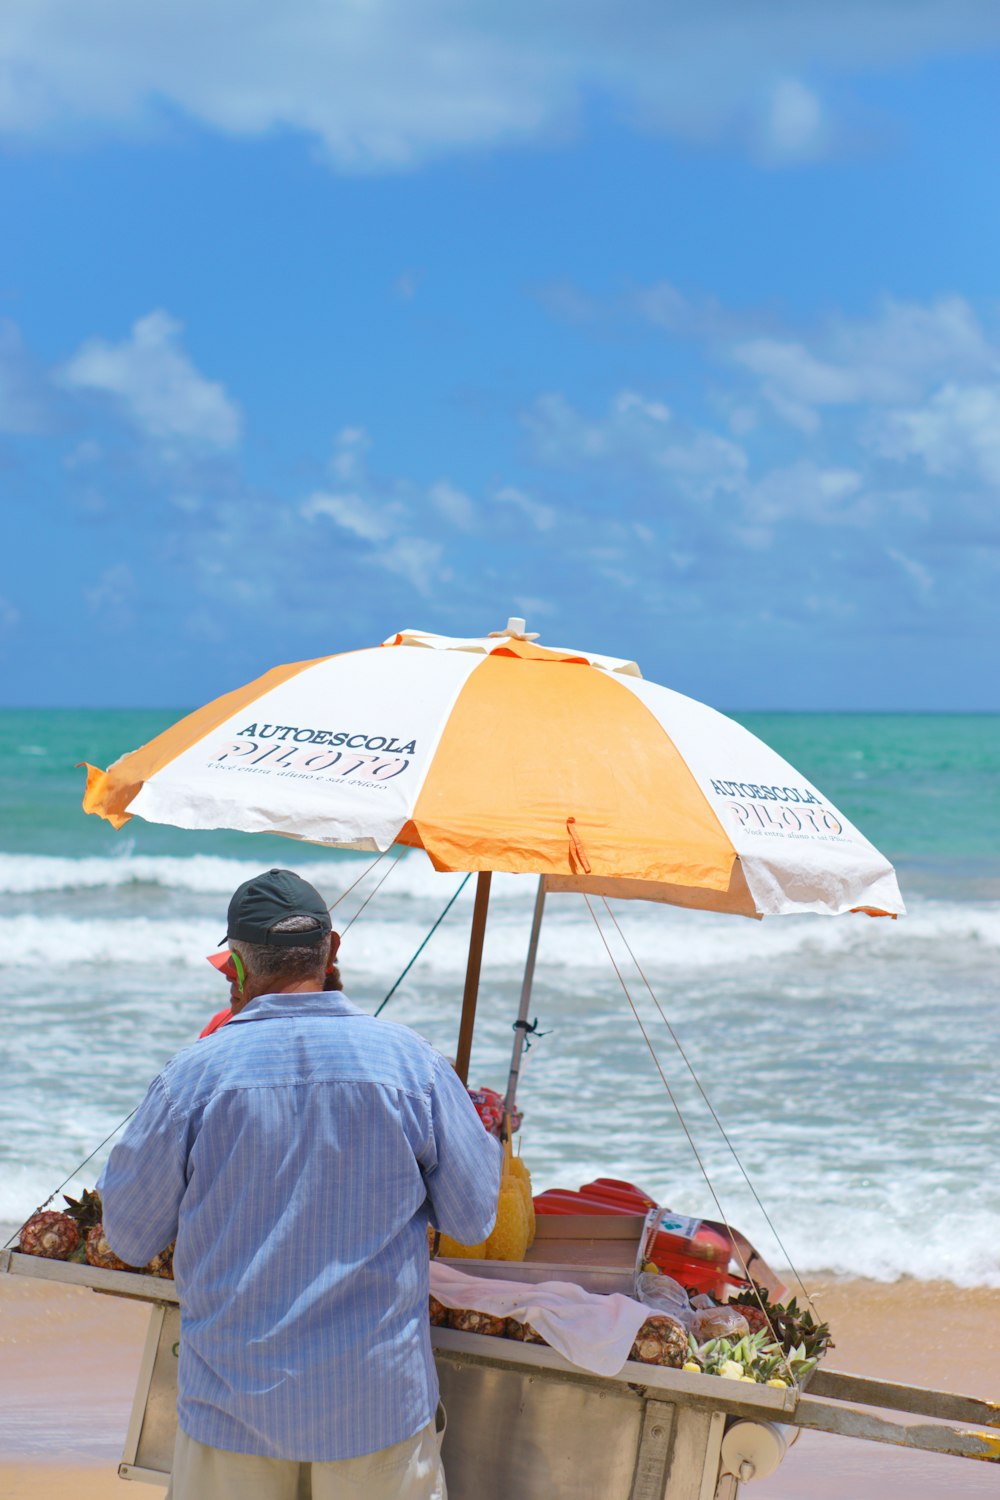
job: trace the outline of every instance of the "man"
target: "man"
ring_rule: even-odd
[[[205,1038],[212,1035],[230,1020],[233,1014],[233,1002],[240,997],[240,983],[232,952],[222,951],[207,956],[207,962],[229,982],[230,988],[229,1004],[222,1010],[214,1014],[199,1033],[199,1038]],[[332,960],[328,965],[324,979],[323,989],[339,991],[342,987],[338,970]]]
[[[495,1219],[502,1157],[449,1064],[413,1031],[371,1018],[323,983],[340,945],[319,892],[289,870],[273,870],[243,884],[230,901],[227,935],[237,976],[232,1018],[205,1046],[198,1041],[171,1060],[154,1082],[101,1178],[105,1235],[125,1263],[142,1265],[176,1237],[174,1266],[182,1317],[178,1375],[178,1433],[169,1500],[340,1500],[341,1496],[430,1500],[445,1495],[434,1422],[438,1391],[428,1327],[427,1224],[469,1244],[484,1240]]]

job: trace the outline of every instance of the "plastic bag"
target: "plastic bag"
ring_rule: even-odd
[[[687,1293],[681,1285],[668,1275],[643,1272],[636,1277],[636,1293],[638,1300],[655,1312],[669,1315],[687,1329],[690,1325],[692,1309]]]
[[[749,1333],[749,1324],[739,1309],[731,1305],[695,1309],[692,1313],[688,1327],[699,1345],[711,1339],[722,1338],[737,1340]]]

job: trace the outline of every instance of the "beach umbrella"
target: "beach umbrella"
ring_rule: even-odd
[[[573,890],[762,917],[796,912],[898,914],[904,910],[892,866],[810,781],[741,725],[700,702],[643,679],[635,663],[587,652],[542,646],[514,619],[503,632],[464,640],[406,629],[374,647],[281,666],[192,713],[105,771],[89,766],[84,808],[120,826],[134,816],[185,828],[270,832],[337,848],[382,851],[396,844],[423,848],[438,871],[480,871],[466,996],[474,1004],[490,871],[538,873],[549,890]]]

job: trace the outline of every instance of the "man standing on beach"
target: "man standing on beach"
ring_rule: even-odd
[[[340,945],[319,892],[291,871],[273,870],[243,884],[230,901],[227,934],[241,986],[232,1017],[207,1046],[196,1043],[175,1057],[154,1081],[101,1179],[105,1235],[126,1263],[142,1265],[176,1237],[174,1264],[182,1317],[178,1375],[178,1432],[169,1500],[294,1500],[297,1495],[435,1500],[445,1495],[434,1417],[439,1393],[429,1338],[427,1224],[469,1244],[486,1238],[496,1214],[502,1156],[449,1064],[413,1031],[372,1018],[322,985]]]

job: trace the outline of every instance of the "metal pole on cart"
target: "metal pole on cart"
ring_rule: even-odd
[[[545,898],[544,877],[539,878],[522,987],[518,1016],[514,1024],[515,1037],[512,1052],[511,1064],[506,1092],[505,1106],[508,1114],[512,1111],[515,1101],[521,1063],[525,1045],[532,986]]]

